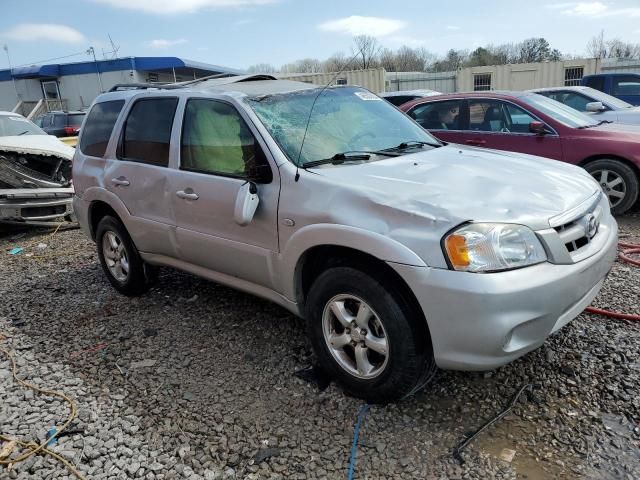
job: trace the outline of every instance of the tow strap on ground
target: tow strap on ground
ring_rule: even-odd
[[[498,414],[483,424],[483,425],[473,432],[466,434],[464,439],[455,447],[452,454],[454,458],[462,464],[464,463],[464,459],[462,456],[462,451],[479,435],[487,428],[508,414],[515,405],[523,392],[528,391],[528,396],[533,397],[533,391],[541,388],[541,384],[533,383],[526,384],[521,387],[512,398],[507,407]]]
[[[349,461],[348,474],[348,480],[353,480],[354,473],[355,467],[358,444],[359,432],[361,424],[369,409],[369,404],[363,404],[360,408],[358,414],[357,419],[354,430],[354,435],[352,443],[351,452]]]
[[[621,260],[635,266],[640,266],[640,261],[637,260],[630,257],[630,255],[634,255],[640,254],[640,245],[622,242],[619,242],[618,246],[622,249],[621,250],[618,255]],[[606,316],[613,318],[636,321],[640,321],[640,315],[615,312],[594,307],[587,307],[584,311],[594,314]]]
[[[6,458],[0,460],[0,466],[4,465],[10,469],[14,465],[25,460],[35,454],[43,454],[48,455],[65,465],[70,472],[78,479],[84,480],[82,474],[66,459],[46,447],[66,429],[76,416],[77,410],[75,403],[65,394],[42,388],[26,382],[18,378],[16,363],[13,354],[7,350],[0,348],[0,352],[8,357],[12,365],[12,374],[15,381],[21,385],[34,391],[43,394],[60,398],[67,402],[70,407],[70,413],[68,418],[64,424],[49,436],[46,439],[43,443],[27,442],[17,440],[0,433],[0,440],[6,442],[7,452]],[[28,450],[14,458],[10,458],[13,448],[16,444]]]

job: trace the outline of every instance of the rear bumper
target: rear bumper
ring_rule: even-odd
[[[605,243],[596,254],[578,263],[567,265],[546,263],[511,271],[489,274],[480,274],[394,264],[390,264],[404,279],[415,293],[427,320],[431,335],[436,363],[442,368],[464,370],[489,370],[510,362],[543,344],[547,337],[561,328],[583,311],[597,295],[617,255],[617,225],[611,216]]]
[[[68,188],[16,189],[10,189],[0,190],[0,221],[47,221],[73,214],[72,200],[73,198],[73,187]]]

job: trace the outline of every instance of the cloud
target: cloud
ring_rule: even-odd
[[[636,17],[640,17],[640,7],[611,8],[609,5],[596,1],[594,2],[576,2],[556,4],[547,5],[547,9],[560,10],[562,14],[572,16],[599,18],[617,16]]]
[[[448,25],[447,27],[446,25],[446,30],[455,31],[460,30],[461,28],[461,27],[453,25]]]
[[[157,49],[163,49],[177,45],[187,43],[186,39],[183,38],[179,39],[172,40],[164,39],[156,39],[146,42],[146,45],[152,48]]]
[[[376,37],[384,36],[392,34],[402,29],[406,26],[406,22],[394,19],[375,17],[351,16],[344,18],[328,21],[318,25],[318,28],[323,31],[349,34],[353,36],[360,35],[370,35]]]
[[[19,24],[4,32],[2,36],[19,41],[49,41],[67,43],[79,43],[86,40],[83,34],[76,30],[68,26],[59,24],[46,24],[24,23]]]
[[[276,3],[280,0],[93,0],[96,2],[108,5],[117,8],[142,11],[148,13],[163,15],[181,13],[193,13],[203,9],[218,9],[246,7],[251,7]]]

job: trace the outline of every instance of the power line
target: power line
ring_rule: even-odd
[[[76,53],[64,56],[47,59],[30,62],[23,64],[15,66],[14,68],[39,64],[52,61],[57,60],[68,58],[81,55],[85,55],[87,54],[87,50],[83,50],[83,51]]]

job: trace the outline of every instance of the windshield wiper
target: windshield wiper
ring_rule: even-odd
[[[306,162],[301,165],[302,168],[309,168],[325,164],[333,164],[335,165],[350,161],[365,161],[370,159],[372,155],[380,155],[394,157],[399,156],[399,154],[386,151],[359,151],[350,151],[338,153],[329,158],[322,159]]]
[[[583,129],[595,127],[600,125],[613,123],[613,121],[609,120],[600,120],[597,124],[593,124],[576,127],[579,129]]]
[[[441,147],[442,145],[438,143],[428,142],[416,140],[411,140],[403,142],[396,146],[385,149],[382,151],[393,151],[404,150],[410,148],[426,146],[431,146],[435,148]]]
[[[17,136],[19,136],[29,133],[29,131],[27,130],[25,131],[24,131],[20,133],[17,134]]]

